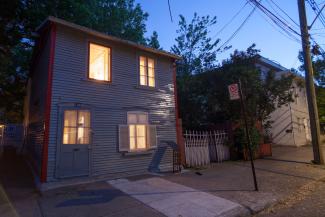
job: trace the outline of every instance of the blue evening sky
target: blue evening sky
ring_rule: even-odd
[[[204,15],[217,16],[217,24],[211,30],[210,36],[214,36],[238,11],[245,4],[246,0],[170,0],[173,19],[172,23],[170,19],[167,0],[136,0],[136,3],[140,3],[144,11],[149,12],[149,17],[147,23],[147,36],[151,35],[154,30],[158,32],[160,44],[164,50],[169,51],[171,46],[175,43],[176,33],[178,26],[179,14],[184,15],[188,22],[192,19],[194,12],[202,16]],[[283,32],[272,23],[258,8],[256,10],[234,39],[229,44],[233,46],[229,51],[222,53],[218,56],[218,61],[228,58],[230,53],[235,49],[244,50],[253,43],[256,43],[257,48],[261,50],[261,54],[265,57],[275,61],[288,68],[297,68],[300,64],[297,58],[298,52],[301,48],[300,44],[286,37]],[[216,37],[221,39],[220,45],[229,38],[247,16],[252,9],[249,3],[230,25]],[[272,0],[277,4],[299,24],[297,4],[297,0]],[[313,27],[314,38],[325,50],[325,30],[321,23],[317,20]],[[306,1],[307,14],[310,25],[315,16],[314,12],[310,8]],[[272,11],[270,4],[271,0],[262,0],[261,3]],[[317,3],[325,3],[321,0],[316,0]],[[284,14],[279,14],[284,17],[288,19]],[[325,16],[325,11],[322,12]]]

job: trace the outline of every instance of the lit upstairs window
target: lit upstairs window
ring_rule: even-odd
[[[153,59],[142,56],[140,56],[140,85],[146,86],[155,87],[155,68],[154,61]]]
[[[91,79],[99,80],[104,81],[111,81],[111,49],[107,47],[91,43],[89,45],[89,68],[88,77]]]

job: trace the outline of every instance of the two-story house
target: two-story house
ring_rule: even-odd
[[[39,37],[36,43],[32,64],[31,74],[28,84],[28,90],[25,109],[26,141],[25,150],[40,181],[44,184],[67,180],[88,179],[99,177],[113,178],[146,173],[148,171],[158,171],[169,170],[172,166],[172,150],[167,141],[177,143],[177,129],[176,76],[175,61],[180,57],[161,50],[154,49],[125,40],[114,37],[53,17],[48,17],[37,30]]]
[[[303,81],[302,77],[297,76],[297,79],[292,83],[293,101],[288,104],[276,109],[271,115],[272,125],[270,131],[274,144],[279,145],[295,146],[297,147],[305,145],[310,144],[311,140],[309,117],[307,101],[305,88],[301,85],[299,81]],[[262,56],[256,64],[256,65],[261,71],[262,75],[268,71],[272,71],[276,72],[276,75],[279,76],[286,73],[292,73],[288,69],[275,62],[263,57]]]

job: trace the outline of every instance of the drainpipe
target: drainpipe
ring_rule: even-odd
[[[293,119],[292,114],[291,103],[289,103],[290,114],[291,120],[291,121],[292,132],[293,142],[296,147],[295,135],[294,134]]]

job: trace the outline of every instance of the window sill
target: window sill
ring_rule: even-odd
[[[122,155],[127,157],[128,156],[138,156],[145,155],[149,155],[153,154],[155,150],[154,149],[150,149],[150,150],[141,151],[127,152],[122,153]]]
[[[93,83],[105,85],[109,86],[113,86],[112,81],[107,81],[92,79],[82,78],[81,81],[83,81]]]
[[[147,90],[150,91],[154,91],[158,92],[159,91],[157,87],[153,87],[141,85],[138,85],[134,87],[137,89]]]

